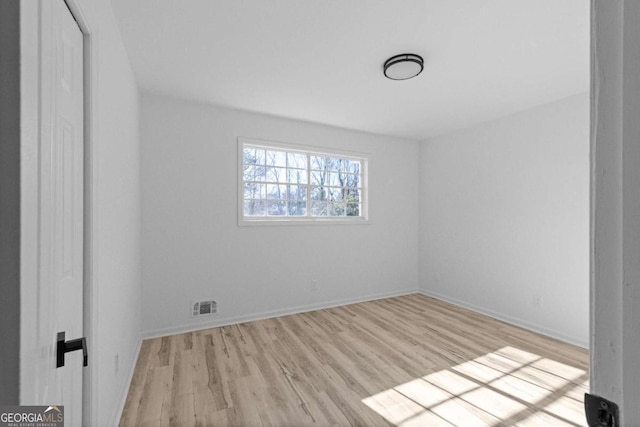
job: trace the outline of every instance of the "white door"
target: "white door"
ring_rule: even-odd
[[[41,0],[41,40],[40,77],[41,81],[40,188],[40,267],[38,313],[38,340],[41,348],[49,350],[38,355],[39,399],[41,405],[64,405],[65,426],[78,426],[82,425],[82,390],[83,350],[64,353],[64,366],[57,368],[57,338],[59,332],[65,332],[66,341],[83,337],[83,149],[84,141],[83,120],[83,35],[63,0]]]

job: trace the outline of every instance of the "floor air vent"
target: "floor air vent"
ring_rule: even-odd
[[[216,301],[212,300],[207,300],[205,301],[197,301],[192,304],[192,316],[194,317],[198,316],[216,314],[217,312],[217,305]]]

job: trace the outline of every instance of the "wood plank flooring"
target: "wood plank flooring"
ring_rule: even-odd
[[[143,341],[120,426],[437,426],[585,426],[582,395],[588,391],[588,351],[419,294],[398,297],[147,340]]]

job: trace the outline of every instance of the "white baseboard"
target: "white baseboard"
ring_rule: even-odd
[[[462,307],[470,310],[479,313],[540,334],[545,335],[582,348],[589,349],[589,343],[571,336],[568,336],[558,331],[546,328],[495,311],[459,300],[454,298],[434,292],[420,289],[418,293]]]
[[[413,288],[383,293],[373,294],[365,296],[328,301],[313,304],[278,310],[269,311],[225,318],[213,318],[209,321],[205,323],[180,325],[175,327],[163,328],[146,331],[141,334],[144,339],[153,338],[189,332],[247,322],[300,313],[317,310],[325,309],[339,306],[388,298],[418,293],[418,289]]]
[[[138,341],[137,349],[131,361],[127,375],[124,384],[120,393],[120,401],[116,409],[115,418],[111,424],[115,426],[119,425],[126,402],[130,386],[131,385],[137,362],[140,354],[143,339],[141,336]]]

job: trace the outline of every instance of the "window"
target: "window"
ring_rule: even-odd
[[[304,222],[317,221],[362,222],[367,219],[366,190],[366,158],[345,153],[324,151],[305,147],[271,143],[239,138],[240,173],[240,223],[277,222]]]

